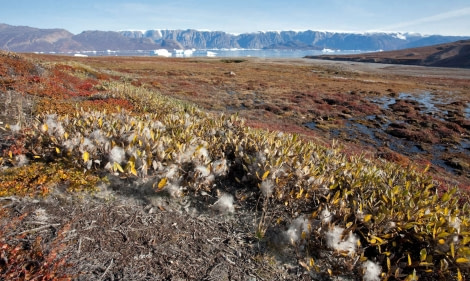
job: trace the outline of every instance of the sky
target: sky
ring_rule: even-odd
[[[425,34],[455,35],[470,36],[470,0],[294,0],[285,1],[271,0],[209,0],[205,1],[173,0],[160,1],[140,0],[135,1],[125,0],[79,0],[15,0],[13,1],[2,1],[0,12],[0,23],[28,26],[40,28],[63,28],[75,34],[88,30],[116,31],[121,30],[178,29],[192,29],[218,31],[223,31],[236,34],[249,32],[291,30],[300,31],[305,30],[328,31],[361,32],[387,31],[414,32]]]

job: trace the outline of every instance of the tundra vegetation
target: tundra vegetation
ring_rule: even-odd
[[[11,53],[0,53],[0,89],[4,103],[2,116],[0,190],[1,202],[0,277],[13,280],[47,280],[75,278],[81,273],[70,273],[74,260],[69,260],[61,252],[75,242],[64,238],[71,231],[70,224],[59,227],[53,240],[45,242],[33,234],[43,226],[15,233],[15,228],[28,214],[19,214],[6,203],[24,197],[46,200],[60,191],[76,197],[91,196],[107,186],[133,185],[137,188],[149,187],[153,193],[166,193],[173,200],[201,196],[213,196],[212,209],[227,216],[236,216],[244,202],[255,202],[251,211],[257,219],[252,228],[253,238],[274,250],[280,246],[295,249],[298,264],[313,278],[332,278],[343,275],[353,279],[376,280],[465,280],[470,278],[470,215],[467,192],[461,189],[441,183],[429,173],[430,166],[417,166],[411,161],[396,163],[345,150],[337,141],[316,141],[315,137],[248,126],[249,122],[235,114],[222,114],[205,110],[191,103],[161,94],[155,87],[169,87],[158,82],[134,80],[132,72],[105,71],[83,60],[67,61],[41,57],[29,58]],[[34,214],[39,222],[42,214],[39,208]],[[197,83],[182,78],[178,83]],[[253,197],[243,196],[245,190],[250,191]]]

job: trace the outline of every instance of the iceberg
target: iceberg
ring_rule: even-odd
[[[153,53],[154,55],[166,57],[170,57],[173,55],[166,49],[156,49],[158,50],[154,50]]]
[[[325,48],[321,51],[324,53],[334,53],[335,51],[335,50],[327,48]]]
[[[208,51],[207,50],[206,56],[209,57],[214,57],[218,54],[216,52]]]
[[[179,49],[174,49],[175,55],[177,57],[191,57],[193,54],[195,50],[196,49],[189,49],[185,50]]]

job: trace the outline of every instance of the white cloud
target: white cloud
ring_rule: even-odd
[[[424,17],[409,21],[402,22],[390,25],[380,28],[382,30],[397,30],[405,28],[408,28],[425,24],[442,22],[463,17],[467,17],[470,16],[470,7],[466,7],[464,8],[450,11],[437,14],[430,16]]]

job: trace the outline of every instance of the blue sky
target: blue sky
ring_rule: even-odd
[[[136,1],[124,0],[108,1],[82,0],[78,1],[66,0],[16,0],[2,2],[0,10],[0,22],[12,25],[24,25],[42,28],[64,28],[75,34],[88,30],[112,30],[183,29],[218,30],[234,33],[280,30],[319,30],[357,32],[378,31],[391,31],[414,32],[425,34],[460,35],[470,35],[470,0],[464,0],[309,0],[292,0],[288,1],[266,0],[259,1],[255,0],[209,1],[172,0],[160,1],[140,0]]]

